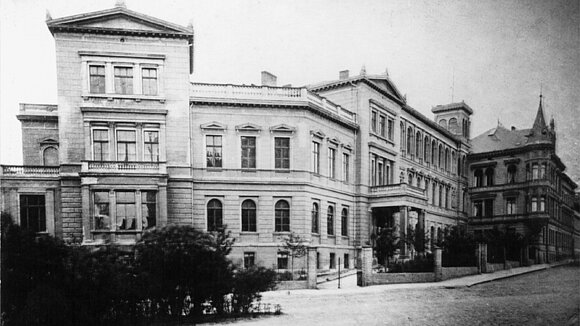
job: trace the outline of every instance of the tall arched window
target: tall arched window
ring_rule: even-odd
[[[515,164],[511,164],[508,166],[507,173],[507,179],[508,183],[515,183],[516,181],[517,166]]]
[[[407,132],[407,148],[408,154],[412,155],[414,154],[413,147],[413,132],[411,127],[408,127]]]
[[[439,228],[438,226],[437,231],[437,244],[440,245],[441,245],[444,239],[443,238],[443,232],[440,226]]]
[[[419,131],[418,132],[417,130],[415,139],[416,147],[416,154],[415,154],[418,159],[421,155],[421,145],[422,139],[421,135]]]
[[[423,157],[426,163],[427,163],[430,161],[429,158],[429,150],[430,146],[429,145],[429,141],[427,136],[424,137],[423,148]]]
[[[425,193],[427,197],[426,200],[427,198],[427,203],[431,202],[430,201],[430,197],[429,195],[430,191],[429,180],[427,179],[425,179]]]
[[[404,154],[406,147],[405,148],[406,138],[406,132],[405,127],[402,121],[400,124],[400,142],[403,153]]]
[[[460,133],[459,132],[458,122],[456,118],[452,118],[450,119],[449,120],[449,131],[454,134],[456,135]]]
[[[444,166],[444,155],[443,148],[441,144],[439,144],[438,153],[438,166],[441,168],[445,167]]]
[[[494,185],[494,169],[490,167],[488,168],[487,168],[485,172],[486,186],[490,186]]]
[[[432,141],[431,152],[431,161],[434,166],[437,166],[437,148],[436,141],[434,140]]]
[[[327,234],[330,235],[334,235],[334,207],[332,206],[328,206],[327,215]]]
[[[449,172],[450,170],[450,155],[449,150],[447,147],[445,150],[445,171]]]
[[[290,232],[290,208],[289,203],[285,200],[279,200],[275,205],[275,232]]]
[[[254,201],[248,199],[242,202],[242,231],[249,232],[256,232],[257,228],[256,227],[256,205]]]
[[[477,187],[482,187],[483,185],[483,171],[480,169],[476,169],[474,172],[474,186]]]
[[[463,174],[465,177],[467,174],[467,165],[466,156],[464,155],[462,155],[462,161],[461,159]]]
[[[440,207],[443,207],[443,198],[444,200],[443,193],[443,185],[441,185],[443,184],[439,185],[438,202],[438,206]]]
[[[217,231],[223,227],[223,213],[222,204],[218,199],[213,199],[208,202],[207,207],[207,227],[208,231]]]
[[[435,227],[433,226],[431,226],[430,229],[430,246],[432,251],[434,248],[435,243],[437,243],[436,235],[435,231]]]
[[[348,236],[348,212],[347,208],[343,208],[342,210],[341,217],[341,235],[344,236]]]
[[[43,165],[48,166],[55,166],[59,165],[59,163],[58,150],[54,147],[50,146],[52,147],[47,147],[43,152]]]
[[[435,205],[436,203],[436,194],[437,194],[436,190],[437,186],[436,187],[436,182],[433,182],[432,185],[432,205]]]
[[[451,154],[451,169],[452,173],[457,173],[456,160],[456,156],[455,151],[452,151]]]
[[[442,119],[439,121],[439,125],[444,128],[447,129],[447,121],[445,119]]]
[[[316,234],[319,233],[319,207],[317,203],[313,203],[312,208],[312,213],[311,211],[312,219],[312,228],[311,232]]]

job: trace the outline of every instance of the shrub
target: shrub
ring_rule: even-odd
[[[472,234],[467,232],[465,228],[454,226],[444,240],[442,244],[443,248],[442,257],[442,266],[447,267],[463,267],[476,266],[476,258],[475,254],[476,242]]]
[[[232,297],[232,305],[234,312],[244,313],[248,313],[252,304],[261,299],[261,295],[260,292],[270,290],[274,288],[276,281],[276,271],[262,267],[253,267],[251,268],[238,271],[234,276],[234,287]]]
[[[434,263],[432,254],[428,254],[424,256],[416,256],[414,259],[405,261],[390,263],[388,273],[412,273],[429,272],[433,272],[433,267]]]

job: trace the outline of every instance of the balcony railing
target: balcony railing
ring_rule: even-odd
[[[425,190],[420,188],[402,183],[404,184],[396,184],[375,186],[371,187],[371,194],[373,195],[390,197],[391,196],[400,196],[411,195],[423,197],[425,196]]]
[[[23,176],[58,176],[60,172],[60,167],[56,166],[29,166],[7,165],[2,165],[2,175]]]
[[[83,161],[82,168],[82,172],[113,172],[136,173],[166,173],[166,166],[165,162],[157,162],[135,161]]]
[[[356,122],[356,114],[340,106],[335,104],[303,87],[302,88],[290,87],[276,87],[262,86],[242,85],[220,84],[192,83],[190,91],[190,97],[194,99],[228,100],[233,101],[245,100],[258,101],[277,101],[294,102],[304,104],[312,103],[327,112],[331,112],[345,119]]]

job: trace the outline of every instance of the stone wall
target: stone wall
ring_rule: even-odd
[[[465,276],[470,275],[478,274],[478,269],[477,265],[472,267],[443,267],[442,270],[442,280],[444,280],[461,277]]]
[[[399,283],[416,283],[435,282],[435,273],[373,273],[372,276],[370,285],[398,284]]]

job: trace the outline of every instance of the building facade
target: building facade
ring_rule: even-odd
[[[469,174],[470,178],[469,193],[471,206],[469,218],[470,228],[476,232],[483,233],[495,227],[505,231],[517,233],[530,238],[527,255],[528,260],[539,262],[551,262],[566,257],[573,257],[575,244],[579,241],[576,222],[578,205],[575,193],[577,186],[565,172],[566,167],[556,153],[556,136],[555,123],[552,118],[549,127],[545,121],[541,97],[533,127],[529,129],[504,128],[501,124],[472,139],[472,153],[468,156]]]
[[[359,247],[373,244],[374,237],[383,227],[395,227],[402,237],[411,229],[423,230],[429,240],[427,251],[454,225],[480,224],[469,214],[480,190],[470,184],[480,154],[469,140],[472,109],[463,102],[433,107],[434,121],[410,107],[387,74],[367,75],[364,69],[356,77],[343,70],[337,80],[301,87],[277,87],[275,75],[262,71],[262,86],[190,83],[194,38],[192,27],[179,26],[117,6],[112,9],[46,21],[54,37],[57,55],[58,105],[22,104],[18,118],[22,124],[24,166],[1,166],[1,209],[10,213],[21,226],[87,245],[132,244],[147,230],[171,224],[190,225],[209,232],[226,227],[236,239],[231,256],[240,266],[257,264],[282,270],[306,268],[304,259],[293,262],[283,240],[294,232],[318,252],[317,269],[354,268]],[[539,152],[556,168],[564,192],[576,187],[562,172],[564,168],[553,152],[543,149]],[[409,257],[413,249],[403,246],[398,255]],[[520,163],[534,164],[527,156]],[[563,211],[561,217],[565,220],[569,211]],[[563,234],[558,241],[570,241]]]

